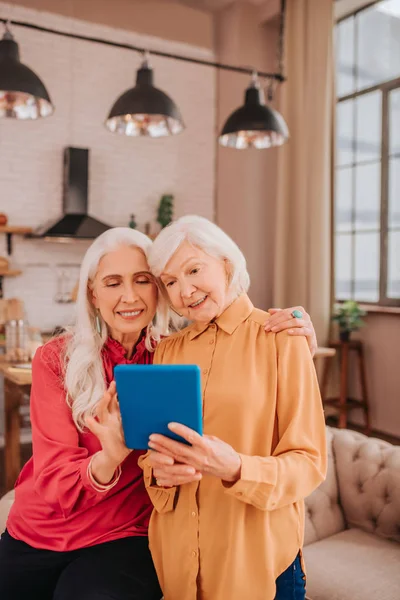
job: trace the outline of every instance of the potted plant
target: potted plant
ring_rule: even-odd
[[[160,225],[162,229],[165,227],[172,221],[173,217],[173,195],[165,194],[161,198],[158,209],[157,217],[157,221]]]
[[[349,341],[351,332],[356,331],[365,325],[364,321],[360,318],[366,315],[366,312],[362,310],[356,301],[352,300],[348,300],[344,302],[336,305],[332,320],[338,322],[340,340],[344,342]]]

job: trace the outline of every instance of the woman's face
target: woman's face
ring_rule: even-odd
[[[212,257],[197,247],[185,241],[179,247],[167,264],[161,274],[161,279],[167,291],[171,305],[180,314],[190,320],[205,323],[209,322],[221,314],[228,305],[228,274],[226,261]]]
[[[118,340],[131,334],[134,339],[153,319],[157,308],[158,291],[155,280],[151,274],[144,253],[136,247],[130,246],[123,246],[103,256],[99,263],[97,272],[92,285],[92,300],[95,307],[99,310],[103,320],[107,323],[111,336]]]

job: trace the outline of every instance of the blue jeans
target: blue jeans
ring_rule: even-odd
[[[298,555],[295,560],[276,580],[276,593],[275,600],[305,600],[305,576],[301,566],[300,555]]]

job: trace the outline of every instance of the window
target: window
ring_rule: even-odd
[[[336,27],[336,78],[337,82],[336,149],[334,215],[335,251],[335,287],[337,300],[355,299],[360,302],[384,305],[400,306],[400,0],[382,0],[339,22]]]

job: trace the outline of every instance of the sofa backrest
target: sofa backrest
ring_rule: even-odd
[[[309,544],[332,535],[345,529],[345,521],[339,501],[339,491],[336,473],[336,462],[333,444],[333,430],[327,426],[327,436],[328,468],[326,480],[305,500],[305,545]]]
[[[400,448],[378,439],[367,437],[354,431],[333,429],[333,449],[336,462],[337,479],[339,486],[340,501],[347,523],[349,527],[356,527],[383,537],[400,542]]]

